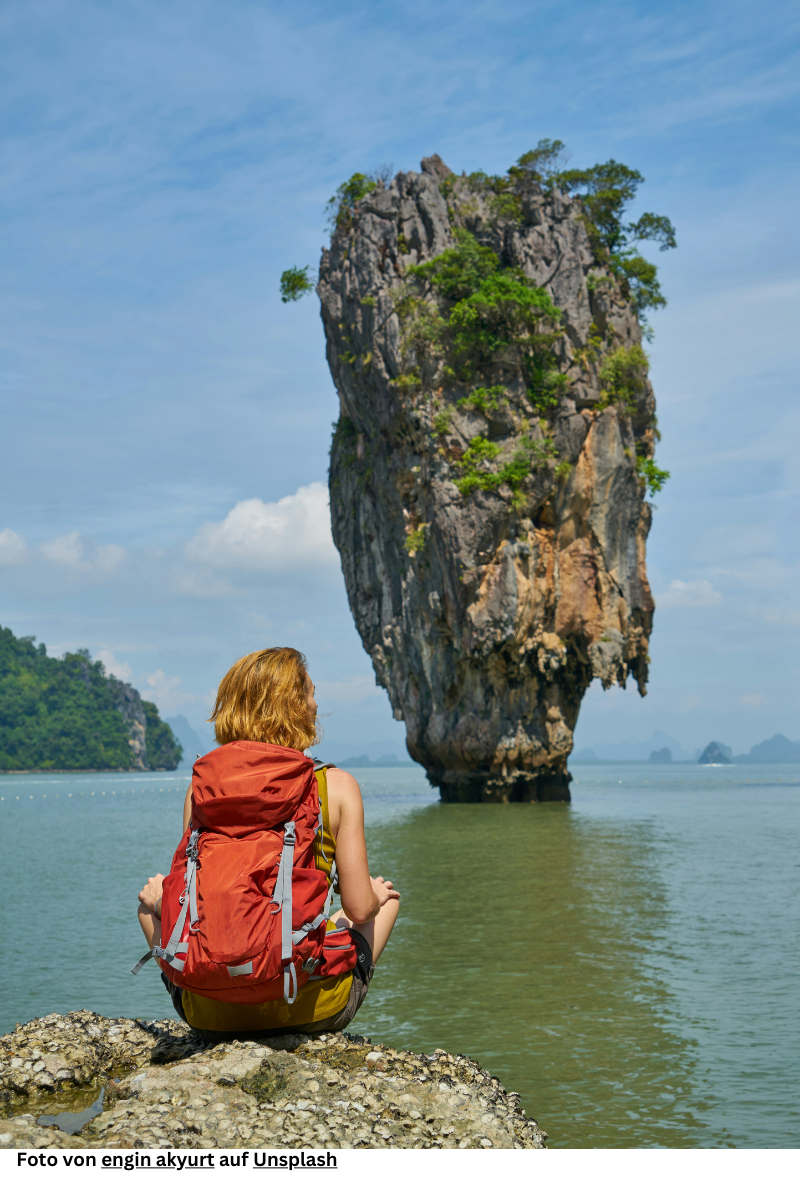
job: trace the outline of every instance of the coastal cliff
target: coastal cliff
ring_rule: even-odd
[[[0,1039],[0,1148],[100,1149],[253,1147],[545,1149],[545,1135],[520,1107],[518,1098],[469,1058],[439,1050],[428,1056],[398,1051],[349,1034],[295,1035],[210,1045],[184,1024],[174,1020],[144,1021],[106,1018],[85,1010],[33,1020]]]
[[[0,771],[71,770],[176,770],[181,757],[181,746],[152,703],[144,700],[135,688],[106,674],[102,663],[93,660],[86,649],[59,658],[48,656],[44,644],[35,645],[33,638],[19,638],[0,626]]]
[[[642,347],[642,308],[663,302],[650,263],[610,253],[589,216],[586,200],[524,165],[501,177],[455,175],[435,154],[414,171],[341,192],[330,248],[323,251],[318,284],[330,367],[342,407],[332,443],[330,478],[332,525],[355,623],[398,719],[406,722],[408,748],[446,801],[568,800],[567,762],[582,697],[595,677],[607,688],[633,677],[644,696],[654,606],[646,575],[645,544],[652,520],[645,489],[658,490],[667,474],[654,467],[655,400]],[[672,228],[665,218],[644,215],[637,237]]]

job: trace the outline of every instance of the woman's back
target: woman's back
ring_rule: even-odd
[[[198,760],[184,807],[184,834],[164,894],[166,923],[178,914],[167,944],[163,949],[159,913],[161,875],[151,879],[141,893],[140,922],[154,953],[165,965],[165,979],[179,1012],[196,1027],[221,1031],[286,1027],[307,1029],[329,1019],[344,1022],[327,1028],[343,1028],[365,996],[374,962],[383,950],[396,918],[399,895],[382,877],[370,879],[360,790],[353,776],[334,767],[316,769],[304,751],[317,740],[315,691],[301,654],[286,647],[251,654],[234,665],[221,682],[213,715],[220,748]],[[322,901],[336,864],[342,908],[327,921],[328,905]],[[334,1019],[319,1013],[341,1002],[348,977],[351,995]],[[204,923],[202,911],[221,913]],[[283,972],[283,994],[273,986]],[[185,855],[185,884],[179,883]]]

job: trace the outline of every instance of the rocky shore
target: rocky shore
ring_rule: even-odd
[[[284,1037],[210,1045],[179,1021],[110,1019],[85,1011],[34,1019],[0,1040],[0,1148],[162,1148],[188,1149],[256,1147],[315,1148],[545,1148],[546,1136],[521,1108],[518,1098],[469,1058],[437,1050],[429,1056],[400,1051],[348,1034]],[[68,1132],[49,1123],[53,1115],[76,1132]]]

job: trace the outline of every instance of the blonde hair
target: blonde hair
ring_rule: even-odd
[[[215,725],[216,740],[221,745],[237,740],[257,741],[294,748],[303,751],[320,740],[321,734],[309,711],[307,697],[307,663],[303,654],[293,648],[273,647],[252,653],[238,660],[228,671],[220,684],[211,718]]]

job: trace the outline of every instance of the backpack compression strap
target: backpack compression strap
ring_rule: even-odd
[[[298,991],[296,972],[292,959],[293,950],[292,927],[292,875],[296,840],[295,821],[289,821],[284,824],[283,847],[273,896],[274,912],[281,911],[281,959],[284,964],[284,999],[290,1004],[294,1002]]]
[[[331,880],[324,907],[322,911],[317,917],[312,920],[307,922],[292,934],[292,942],[296,945],[301,941],[311,932],[318,928],[322,923],[327,921],[329,914],[334,890],[337,880],[337,872],[335,862],[332,867]]]
[[[294,822],[287,822],[284,827],[284,842],[273,896],[274,912],[281,911],[281,949],[284,966],[284,998],[289,1005],[294,1002],[298,991],[296,971],[292,958],[294,947],[328,918],[336,880],[336,868],[333,864],[330,885],[323,910],[313,920],[306,922],[297,930],[292,929],[292,873],[296,835]]]

